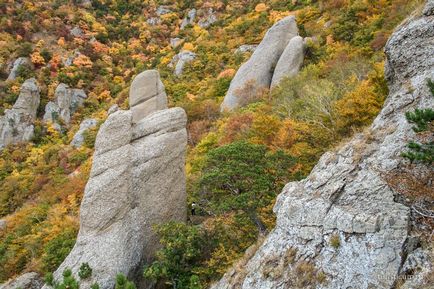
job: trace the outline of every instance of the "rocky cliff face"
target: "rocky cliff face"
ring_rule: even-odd
[[[37,111],[40,101],[40,92],[36,80],[34,78],[26,80],[22,85],[19,96],[12,108],[5,110],[4,116],[0,116],[0,148],[12,144],[28,141],[33,137],[34,129],[33,124],[35,120]]]
[[[220,107],[222,111],[232,110],[245,104],[247,101],[242,90],[249,89],[249,94],[255,95],[265,89],[269,90],[273,79],[273,87],[285,76],[294,76],[300,68],[304,57],[304,46],[301,36],[292,41],[298,34],[298,30],[294,16],[289,16],[277,22],[269,29],[261,42],[257,47],[249,60],[240,67],[232,81],[223,102]],[[278,68],[277,75],[273,78],[274,68]],[[297,41],[301,39],[301,42]]]
[[[147,71],[136,77],[131,88],[130,97],[131,110],[113,110],[98,132],[90,177],[86,187],[80,210],[80,229],[76,243],[72,251],[55,273],[55,277],[60,277],[65,268],[71,268],[75,275],[81,264],[87,262],[93,269],[93,277],[80,285],[84,288],[90,288],[90,284],[98,282],[101,289],[113,288],[116,274],[122,273],[132,278],[141,273],[143,264],[151,260],[159,244],[152,229],[153,225],[172,220],[186,221],[185,157],[187,140],[186,127],[186,113],[180,108],[167,109],[167,102],[165,92],[157,71]]]
[[[428,79],[434,79],[434,1],[430,0],[421,15],[413,17],[402,24],[392,36],[386,45],[387,64],[386,71],[390,92],[383,109],[372,125],[365,133],[357,135],[349,142],[334,152],[326,153],[305,180],[287,184],[277,200],[274,210],[277,216],[277,225],[256,252],[242,264],[228,272],[212,289],[242,288],[246,289],[287,288],[395,288],[400,284],[401,288],[431,288],[425,279],[432,269],[432,257],[421,248],[417,248],[410,226],[410,208],[396,201],[397,193],[385,178],[387,174],[403,165],[404,161],[400,155],[408,141],[414,138],[414,133],[404,114],[417,108],[434,107],[434,101],[426,84]],[[412,273],[413,279],[403,282],[406,275]],[[428,174],[433,175],[432,168],[428,168]],[[417,167],[421,171],[427,168]]]

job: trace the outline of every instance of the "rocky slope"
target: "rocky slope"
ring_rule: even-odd
[[[408,141],[415,137],[411,126],[406,120],[404,113],[418,108],[434,107],[434,101],[426,84],[428,79],[434,79],[434,60],[432,56],[434,49],[434,1],[430,0],[422,13],[407,20],[396,30],[389,40],[385,49],[387,60],[386,71],[390,92],[383,109],[369,129],[355,137],[335,152],[325,153],[306,180],[287,184],[277,200],[274,210],[277,216],[277,225],[252,257],[229,272],[215,285],[213,289],[246,288],[396,288],[400,283],[405,288],[431,288],[425,279],[432,269],[432,256],[416,246],[417,242],[410,229],[410,208],[395,201],[397,193],[387,180],[387,173],[404,166],[404,160],[400,155]],[[404,282],[405,277],[413,273],[412,279]],[[433,175],[432,167],[424,172]]]
[[[67,268],[71,268],[76,274],[81,264],[87,262],[93,269],[93,277],[82,284],[86,289],[96,281],[102,289],[113,288],[116,274],[121,273],[135,279],[136,273],[140,275],[143,264],[151,260],[158,244],[152,225],[172,220],[186,221],[185,157],[187,137],[186,130],[186,114],[182,108],[167,109],[167,99],[157,71],[146,71],[137,76],[133,82],[130,93],[131,110],[119,110],[112,108],[109,116],[98,132],[90,177],[86,187],[80,210],[80,230],[74,248],[55,273],[56,278]]]

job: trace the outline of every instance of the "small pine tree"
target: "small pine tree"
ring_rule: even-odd
[[[434,160],[434,142],[432,141],[425,143],[419,143],[414,141],[410,141],[407,145],[408,151],[406,151],[401,154],[403,157],[408,159],[412,162],[419,162],[428,164],[432,164]],[[429,131],[433,134],[434,110],[429,108],[427,109],[417,109],[413,112],[407,112],[405,115],[408,122],[414,124],[412,129],[417,133],[421,133]],[[427,85],[429,89],[432,96],[434,97],[434,83],[432,80],[428,80]]]
[[[84,280],[90,278],[92,274],[92,269],[89,265],[88,263],[82,263],[82,265],[80,266],[78,274],[81,280]]]
[[[136,288],[135,284],[127,279],[125,275],[120,273],[116,276],[116,280],[115,289],[136,289]]]

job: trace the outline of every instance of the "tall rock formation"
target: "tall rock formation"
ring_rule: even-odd
[[[186,114],[182,108],[167,109],[166,95],[157,71],[145,71],[137,76],[132,83],[130,95],[131,110],[118,110],[111,113],[98,132],[90,177],[86,187],[80,210],[80,228],[75,247],[54,274],[58,279],[65,268],[71,268],[75,275],[81,264],[87,262],[93,269],[92,279],[81,282],[82,288],[90,288],[90,284],[98,282],[101,289],[113,289],[116,274],[122,273],[134,279],[141,275],[144,264],[151,261],[158,246],[158,240],[153,230],[153,225],[173,220],[186,221],[185,157],[187,140],[186,125]]]
[[[244,268],[230,270],[212,289],[240,288],[244,289],[315,288],[356,288],[360,289],[375,288],[397,288],[397,284],[404,283],[401,288],[431,288],[423,278],[432,273],[432,257],[421,248],[415,249],[410,223],[410,208],[394,200],[398,193],[389,183],[386,177],[388,173],[405,165],[401,154],[409,140],[414,138],[412,127],[405,118],[405,113],[416,108],[434,107],[434,101],[427,86],[427,79],[434,79],[434,0],[429,0],[423,14],[408,20],[394,32],[386,46],[387,65],[386,71],[390,92],[383,109],[367,131],[356,136],[349,142],[334,152],[325,153],[306,180],[288,183],[278,197],[274,210],[277,216],[276,227],[266,238],[262,245],[245,264]],[[433,173],[431,168],[421,165],[415,169],[428,174]],[[408,274],[414,274],[411,280],[402,279]]]
[[[303,38],[299,36],[294,36],[289,42],[275,67],[271,83],[271,89],[278,85],[283,78],[288,77],[293,77],[297,75],[303,63],[305,46]]]
[[[242,65],[237,72],[231,83],[227,93],[221,106],[221,111],[231,110],[239,106],[243,102],[241,90],[251,84],[256,92],[262,89],[269,89],[273,74],[273,70],[291,38],[298,36],[298,30],[294,16],[288,16],[275,24],[268,30],[263,39],[247,62]]]
[[[22,84],[19,96],[12,108],[13,109],[6,109],[4,116],[0,116],[0,149],[7,145],[21,142],[30,141],[33,136],[34,130],[34,126],[33,124],[36,118],[37,111],[40,101],[40,91],[35,79],[33,78],[27,80]]]

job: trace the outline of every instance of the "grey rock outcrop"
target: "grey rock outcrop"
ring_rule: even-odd
[[[79,107],[83,105],[84,101],[87,97],[86,93],[81,89],[73,89],[69,88],[67,84],[60,83],[57,87],[55,93],[55,102],[48,102],[45,109],[45,113],[42,119],[46,122],[57,123],[61,119],[67,126],[70,122],[71,116]]]
[[[405,112],[419,108],[434,107],[434,102],[425,81],[434,78],[434,60],[432,56],[434,49],[434,19],[432,12],[408,20],[393,33],[386,46],[387,65],[386,71],[390,92],[384,107],[367,132],[357,135],[349,142],[334,152],[325,153],[306,180],[288,183],[278,197],[274,210],[277,216],[276,226],[260,247],[247,262],[243,270],[230,270],[212,289],[243,288],[260,289],[299,288],[294,285],[301,274],[294,277],[293,271],[302,261],[308,261],[324,273],[325,283],[313,285],[312,288],[396,288],[396,282],[408,272],[414,272],[413,278],[398,288],[432,288],[423,281],[432,271],[425,269],[418,271],[417,266],[427,261],[422,249],[412,251],[405,248],[410,239],[410,208],[395,201],[396,190],[386,181],[386,174],[404,164],[401,154],[409,140],[414,138],[412,127],[405,118]],[[288,259],[288,252],[294,255]]]
[[[183,39],[179,38],[171,38],[170,40],[170,44],[172,48],[176,48],[177,47],[183,43]]]
[[[27,80],[22,84],[19,96],[12,108],[13,109],[6,109],[4,116],[0,116],[0,149],[7,145],[22,142],[30,141],[33,136],[34,130],[34,126],[33,124],[36,118],[37,111],[40,101],[40,91],[35,79],[33,78]]]
[[[40,289],[43,285],[43,281],[41,277],[38,273],[33,272],[29,272],[22,275],[8,282],[1,285],[0,284],[0,289]]]
[[[184,18],[181,23],[180,29],[183,30],[188,25],[193,25],[195,20],[197,11],[196,10],[194,7],[193,9],[189,10],[187,14]]]
[[[159,17],[160,16],[171,13],[172,12],[169,6],[166,6],[162,5],[157,8],[156,13]]]
[[[6,230],[7,225],[7,221],[4,219],[0,219],[0,231],[4,230],[5,228]]]
[[[176,55],[174,57],[171,62],[170,66],[175,66],[175,70],[174,71],[175,75],[180,76],[183,72],[186,64],[191,62],[196,58],[196,54],[195,53],[188,50],[184,50],[182,51]]]
[[[147,70],[137,75],[132,81],[129,94],[129,103],[132,114],[132,119],[133,123],[137,123],[144,117],[155,111],[165,109],[167,108],[167,96],[165,92],[165,88],[160,78],[158,70]]]
[[[33,66],[29,58],[25,57],[19,57],[14,61],[9,74],[7,80],[15,80],[17,76],[19,69],[22,66],[27,66],[31,68]]]
[[[88,130],[97,126],[97,120],[95,119],[86,119],[81,122],[81,123],[78,130],[73,137],[72,141],[71,141],[70,145],[76,148],[78,148],[82,146],[84,142],[84,133]]]
[[[198,26],[205,29],[206,28],[207,28],[213,24],[218,21],[216,14],[212,8],[208,8],[208,9],[200,11],[201,12],[203,13],[202,17],[200,19],[197,24],[198,24]]]
[[[98,282],[101,289],[113,289],[116,274],[122,273],[133,279],[141,275],[144,264],[151,261],[158,246],[158,240],[153,230],[154,225],[172,220],[186,221],[185,157],[187,140],[186,125],[186,114],[182,108],[167,109],[167,101],[156,71],[148,71],[137,76],[133,82],[130,103],[145,103],[148,99],[157,98],[155,102],[166,106],[147,110],[141,115],[131,110],[118,110],[111,113],[98,132],[95,144],[95,151],[89,180],[86,186],[80,210],[80,228],[76,243],[71,252],[55,273],[58,279],[65,268],[71,268],[75,275],[81,264],[87,261],[93,269],[92,279],[81,283],[81,288],[89,288],[91,283]]]
[[[249,60],[240,67],[232,81],[223,102],[221,106],[222,111],[234,109],[242,104],[243,100],[241,96],[241,91],[248,85],[253,86],[254,93],[263,89],[269,89],[273,74],[273,70],[291,38],[298,36],[298,30],[294,16],[288,16],[274,24],[267,32],[264,38],[255,50]]]
[[[289,42],[287,46],[278,61],[274,71],[271,83],[271,89],[278,85],[283,78],[288,77],[293,77],[297,75],[303,63],[304,57],[304,48],[305,46],[303,38],[299,36],[294,36]]]
[[[70,34],[74,37],[83,37],[84,35],[84,34],[81,28],[77,26],[76,26],[70,30]]]

